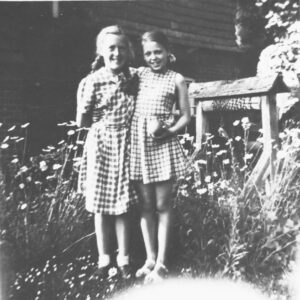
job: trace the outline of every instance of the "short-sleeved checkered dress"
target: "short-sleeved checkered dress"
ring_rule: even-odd
[[[149,134],[147,128],[149,123],[153,118],[157,118],[161,120],[169,120],[172,115],[172,110],[176,97],[176,87],[175,82],[176,72],[169,70],[163,73],[157,73],[153,72],[148,68],[140,68],[139,71],[140,82],[136,104],[135,112],[132,120],[131,131],[131,146],[130,169],[130,176],[131,180],[142,180],[144,184],[155,182],[163,181],[178,177],[184,174],[186,164],[186,160],[182,149],[177,137],[173,136],[163,140],[154,140]]]
[[[86,208],[89,212],[113,215],[118,215],[127,212],[136,201],[136,196],[130,184],[129,175],[130,130],[130,123],[134,109],[134,98],[124,93],[123,87],[133,74],[134,70],[130,69],[127,77],[122,73],[114,76],[109,70],[102,68],[101,69],[83,79],[81,83],[79,84],[77,110],[82,113],[91,113],[93,123],[88,133],[84,148],[78,182],[79,190],[86,196]]]

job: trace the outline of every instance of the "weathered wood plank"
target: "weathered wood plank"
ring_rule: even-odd
[[[261,109],[262,123],[263,137],[264,141],[263,152],[260,158],[250,176],[243,190],[243,195],[247,198],[251,197],[254,193],[259,191],[262,187],[262,185],[269,176],[271,187],[274,182],[276,156],[278,144],[278,119],[276,105],[276,95],[272,93],[267,95],[262,98]]]
[[[219,21],[227,21],[231,18],[233,11],[230,10],[231,14],[227,15],[224,11],[220,10],[218,13],[217,6],[215,6],[216,9],[212,12],[211,13],[203,10],[204,9],[195,9],[194,7],[190,7],[186,5],[182,5],[178,4],[175,2],[167,2],[163,1],[159,2],[158,1],[154,1],[152,2],[144,2],[140,4],[144,6],[144,7],[151,8],[155,8],[161,11],[163,3],[167,4],[169,9],[174,13],[174,12],[178,14],[185,14],[191,16],[189,17],[194,17],[199,18],[203,17],[207,18],[207,16],[211,16],[211,20],[216,20],[217,17],[219,23]]]
[[[9,79],[0,78],[1,93],[2,91],[3,93],[6,89],[11,90],[16,90],[23,89],[25,85],[24,80],[23,78],[19,78]]]
[[[144,9],[140,9],[140,7],[135,5],[130,7],[126,6],[125,5],[124,9],[117,9],[113,7],[104,7],[100,12],[97,17],[98,19],[104,16],[109,16],[117,18],[120,20],[129,20],[137,22],[141,22],[143,24],[147,24],[152,25],[155,23],[157,27],[160,27],[167,28],[170,26],[170,22],[167,18],[159,17],[156,15],[154,16],[150,14]]]
[[[234,11],[231,11],[227,13],[221,10],[213,10],[213,8],[208,10],[204,8],[199,8],[189,7],[174,4],[174,5],[170,6],[171,11],[184,17],[190,17],[191,20],[195,21],[199,20],[200,21],[202,19],[209,20],[213,23],[216,19],[218,19],[218,23],[223,24],[234,24]]]
[[[224,17],[224,12],[221,11],[220,14],[202,9],[200,10],[194,9],[190,9],[185,6],[182,7],[172,3],[167,6],[150,6],[146,7],[142,4],[136,5],[136,7],[139,7],[141,11],[148,13],[153,19],[160,18],[167,18],[174,21],[174,16],[178,20],[182,20],[187,21],[191,24],[199,25],[203,25],[203,22],[208,22],[212,28],[221,29],[224,25],[226,29],[231,29],[234,23],[231,15]],[[218,22],[215,20],[218,19]]]
[[[136,11],[138,5],[132,6],[133,11],[126,6],[123,7],[123,9],[116,9],[112,5],[99,8],[99,7],[94,5],[94,7],[90,13],[93,14],[93,18],[102,22],[106,21],[107,22],[111,20],[111,22],[115,22],[115,18],[117,18],[119,24],[122,20],[123,23],[129,20],[132,22],[136,23],[137,28],[139,28],[138,24],[148,25],[153,27],[150,29],[157,29],[157,28],[174,30],[172,28],[172,23],[174,19],[173,15],[164,11],[150,13],[149,16],[144,8],[139,11],[144,13],[143,14]],[[210,29],[210,24],[214,24],[211,22],[207,22],[207,28],[200,26],[178,24],[176,31],[180,31],[190,36],[189,40],[197,40],[199,36],[203,35],[212,38],[212,42],[219,46],[226,45],[230,47],[237,47],[234,41],[233,29],[231,34],[229,30],[220,31],[216,29]],[[153,16],[154,13],[155,19]]]
[[[274,92],[288,92],[289,90],[282,80],[282,77],[277,74],[270,76],[252,77],[233,80],[225,80],[209,82],[201,83],[191,83],[189,87],[189,96],[201,100],[207,100],[217,98],[222,98],[238,96],[243,95],[243,96],[250,95],[257,95],[268,92],[274,89]]]
[[[196,0],[164,0],[170,2],[177,4],[185,5],[190,7],[199,8],[204,8],[206,9],[210,7],[212,11],[216,11],[221,10],[225,12],[229,12],[235,9],[235,3],[234,1],[214,0],[200,0],[202,1]]]
[[[278,144],[278,116],[276,106],[276,95],[272,93],[262,99],[261,107],[262,125],[264,144],[264,148],[263,150],[266,155],[270,156],[270,168],[271,182],[273,182],[273,178],[275,173],[275,168],[274,164],[276,159],[277,148]]]
[[[204,133],[209,131],[209,123],[207,117],[206,113],[205,115],[202,109],[202,103],[200,102],[198,102],[196,106],[196,142],[197,144],[199,149],[201,149],[202,139]]]
[[[262,153],[261,156],[258,161],[252,172],[245,185],[241,194],[241,196],[248,199],[252,197],[254,195],[260,192],[263,182],[264,184],[263,178],[267,176],[270,172],[270,157],[264,153]]]
[[[160,21],[162,20],[170,22],[174,22],[182,24],[186,26],[191,26],[191,29],[197,31],[205,28],[210,31],[214,34],[222,37],[222,34],[219,34],[219,31],[233,34],[234,30],[234,25],[231,19],[226,22],[216,22],[215,20],[218,16],[211,17],[207,14],[200,18],[193,18],[189,15],[184,13],[184,10],[180,13],[172,11],[173,7],[167,8],[162,8],[158,13],[156,8],[149,8],[145,9],[142,5],[136,5],[131,7],[129,11],[133,10],[135,14],[129,19],[133,21],[138,19],[142,16],[146,18],[146,20],[150,20],[151,24],[155,23],[157,19]],[[133,14],[130,11],[131,16]],[[175,14],[176,18],[173,18]]]
[[[198,5],[199,8],[195,8],[193,3],[187,6],[176,2],[160,1],[126,2],[118,3],[113,1],[111,2],[90,2],[88,9],[82,4],[79,5],[90,14],[92,18],[102,24],[116,23],[125,24],[127,22],[130,33],[139,35],[147,30],[160,28],[169,32],[171,39],[176,40],[176,44],[213,49],[240,52],[235,42],[233,19],[231,11],[224,13],[221,8],[215,7],[216,11],[207,10],[210,4],[205,2],[205,9]]]
[[[184,9],[181,8],[181,13],[174,12],[175,5],[168,7],[162,6],[159,12],[156,7],[146,8],[141,4],[123,6],[119,9],[117,9],[116,5],[110,5],[101,7],[101,10],[97,11],[97,18],[108,16],[113,16],[120,18],[151,25],[155,24],[158,27],[170,28],[172,24],[178,24],[176,28],[189,33],[194,33],[198,35],[203,33],[210,36],[214,36],[219,38],[226,39],[226,37],[230,37],[234,45],[234,32],[233,21],[231,20],[225,23],[221,21],[215,22],[216,15],[210,16],[207,14],[200,18],[193,18],[188,14],[186,14]],[[176,19],[174,19],[174,15],[176,15]]]
[[[192,46],[202,48],[206,48],[220,50],[232,51],[237,52],[241,51],[237,48],[232,46],[231,44],[227,45],[222,43],[223,42],[217,43],[215,38],[204,36],[198,36],[191,34],[180,32],[180,31],[168,29],[164,31],[167,35],[171,43],[188,46]],[[130,34],[139,35],[145,31],[156,29],[158,28],[154,25],[147,25],[125,20],[120,20],[118,23]]]
[[[181,32],[186,33],[195,34],[196,36],[201,35],[209,36],[214,38],[219,41],[223,39],[227,41],[226,44],[229,43],[233,46],[237,47],[235,42],[235,38],[233,26],[232,26],[231,30],[221,29],[219,30],[210,28],[209,25],[205,26],[197,26],[193,24],[183,23],[185,22],[180,22],[176,20],[177,21],[171,21],[170,24],[170,28],[176,30],[183,31]]]

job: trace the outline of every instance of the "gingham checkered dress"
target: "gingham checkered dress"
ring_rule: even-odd
[[[186,160],[177,137],[174,136],[160,141],[154,139],[148,134],[147,129],[149,122],[154,118],[158,118],[161,120],[168,120],[172,114],[172,110],[176,97],[176,89],[175,82],[176,72],[168,70],[164,73],[157,73],[153,72],[148,68],[140,68],[140,82],[135,111],[132,121],[131,130],[131,146],[130,169],[130,178],[133,180],[142,180],[144,184],[155,182],[163,181],[183,175],[186,164]]]
[[[114,75],[107,69],[103,68],[84,78],[79,85],[77,110],[82,113],[91,112],[93,123],[88,133],[84,148],[81,167],[79,174],[79,191],[83,192],[86,198],[86,208],[89,212],[113,215],[118,215],[127,212],[136,201],[136,195],[131,187],[129,178],[130,124],[134,109],[134,98],[125,94],[122,89],[122,85],[126,80],[125,74]],[[130,77],[134,70],[130,69]]]

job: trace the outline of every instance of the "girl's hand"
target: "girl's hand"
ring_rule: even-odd
[[[161,140],[166,139],[174,135],[174,131],[173,133],[169,128],[161,128],[159,132],[154,135],[151,135],[154,140]]]

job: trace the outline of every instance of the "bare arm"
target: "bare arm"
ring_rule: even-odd
[[[162,139],[175,134],[182,129],[190,122],[191,118],[190,111],[190,107],[188,97],[188,92],[186,83],[183,76],[179,74],[178,73],[175,79],[176,88],[178,99],[179,104],[180,116],[176,123],[174,125],[167,129],[165,129],[163,133],[159,136],[153,137],[157,139]]]
[[[91,121],[91,117],[90,113],[85,113],[77,112],[76,117],[76,122],[78,127],[90,127],[92,122]]]
[[[90,108],[92,101],[92,87],[87,78],[87,77],[80,81],[77,92],[77,105],[76,122],[78,127],[90,127],[92,122],[91,113],[89,108]]]
[[[188,97],[188,93],[187,86],[185,80],[183,76],[179,74],[176,75],[175,82],[177,91],[179,106],[180,113],[180,117],[176,123],[171,127],[169,129],[170,132],[174,134],[182,129],[189,123],[191,119],[190,108]]]

